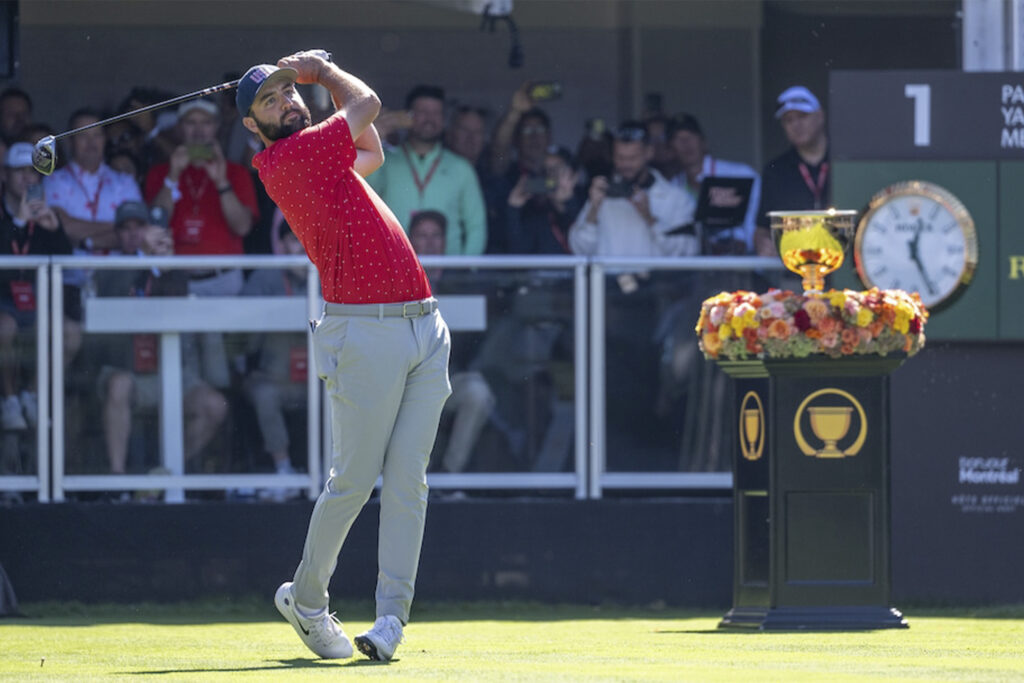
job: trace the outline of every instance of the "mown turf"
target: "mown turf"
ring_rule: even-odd
[[[516,681],[584,680],[589,681],[851,681],[855,680],[962,681],[1024,681],[1024,606],[977,610],[909,610],[910,630],[827,633],[769,633],[722,631],[715,627],[721,614],[670,609],[562,606],[515,603],[418,603],[404,643],[391,664],[372,663],[359,656],[343,661],[317,660],[304,648],[289,626],[263,601],[176,604],[94,606],[43,604],[22,606],[29,618],[0,620],[0,678],[15,680],[139,680],[146,677],[162,680],[285,679],[298,680],[321,676],[402,680]],[[374,615],[370,603],[335,605],[350,636],[368,627]]]

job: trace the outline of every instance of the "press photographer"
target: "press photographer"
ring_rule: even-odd
[[[650,165],[654,153],[645,126],[639,121],[627,121],[616,130],[613,148],[613,177],[597,176],[591,181],[588,200],[570,230],[569,241],[573,253],[591,256],[680,256],[697,255],[700,243],[693,234],[682,233],[670,234],[675,228],[692,223],[696,204],[685,192],[670,183]]]

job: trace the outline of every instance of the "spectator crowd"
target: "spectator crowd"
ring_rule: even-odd
[[[791,146],[759,173],[746,163],[719,158],[695,114],[654,112],[613,125],[591,118],[574,150],[552,144],[554,122],[533,84],[524,83],[500,112],[450,102],[439,85],[416,85],[398,108],[385,109],[376,122],[387,160],[367,181],[394,212],[420,255],[561,255],[671,257],[773,254],[767,214],[771,210],[827,207],[831,180],[823,109],[813,93],[797,85],[778,96],[776,116]],[[9,87],[0,94],[0,231],[0,255],[186,255],[303,254],[302,247],[268,197],[249,162],[261,145],[243,126],[232,96],[191,100],[174,109],[150,112],[67,138],[55,173],[44,178],[31,166],[32,146],[54,130],[24,89]],[[427,270],[435,292],[477,291],[488,296],[490,329],[455,341],[452,363],[452,392],[432,469],[450,472],[501,466],[477,451],[498,451],[518,468],[555,471],[567,466],[571,429],[571,392],[559,370],[570,355],[572,326],[549,312],[524,311],[507,296],[507,282],[471,280],[471,273],[433,267]],[[92,426],[103,459],[79,463],[83,470],[114,473],[148,471],[157,464],[143,435],[159,399],[158,344],[153,335],[122,335],[116,342],[83,333],[84,299],[90,296],[306,296],[306,270],[226,269],[165,271],[140,266],[139,271],[64,269],[64,360],[71,390],[83,397],[79,428]],[[243,340],[222,333],[190,333],[182,339],[186,471],[264,470],[291,474],[304,463],[290,412],[305,409],[306,356],[304,335],[251,335]],[[677,442],[683,425],[693,425],[700,398],[719,380],[695,363],[691,314],[709,288],[735,287],[735,274],[670,277],[636,268],[610,273],[608,315],[609,440],[616,429],[629,431],[652,417],[664,420]],[[37,420],[33,355],[35,304],[34,270],[1,269],[0,285],[0,426],[5,434],[25,433]],[[80,107],[65,121],[69,130],[167,99],[173,94],[136,86],[112,112]],[[649,468],[725,469],[726,461],[683,462],[677,453]],[[275,488],[255,495],[281,501],[299,492]],[[245,438],[234,444],[226,426],[233,422]],[[624,460],[619,467],[640,470],[645,465]],[[332,113],[313,109],[314,123]],[[525,283],[542,294],[546,283]],[[688,450],[708,451],[704,442]]]

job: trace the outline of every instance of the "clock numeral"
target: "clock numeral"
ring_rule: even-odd
[[[959,277],[960,273],[953,269],[947,265],[942,267],[941,272],[944,274],[954,277]]]
[[[955,222],[944,226],[941,231],[944,235],[958,228],[958,224]]]
[[[879,222],[873,222],[870,226],[871,230],[886,236],[889,232],[889,226],[883,223]]]
[[[882,266],[870,274],[872,278],[877,280],[886,273],[888,272],[888,266]]]
[[[894,219],[898,219],[900,215],[899,208],[893,203],[887,204],[887,208]]]
[[[952,255],[962,255],[964,252],[964,245],[948,245],[946,248],[946,253]]]
[[[941,205],[935,204],[929,214],[929,220],[934,220],[938,215],[942,209]]]

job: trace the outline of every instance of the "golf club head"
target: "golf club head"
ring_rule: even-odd
[[[47,176],[53,173],[56,165],[56,144],[54,136],[46,136],[38,141],[33,149],[32,158],[33,167],[42,174]]]

